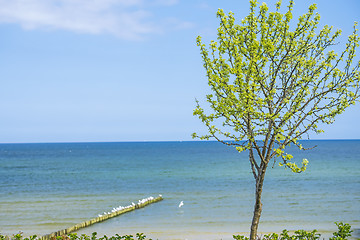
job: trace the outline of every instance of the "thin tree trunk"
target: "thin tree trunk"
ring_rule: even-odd
[[[255,240],[257,237],[257,232],[261,214],[262,210],[262,204],[261,199],[263,184],[264,181],[267,164],[263,166],[261,171],[260,171],[258,176],[256,180],[255,202],[253,217],[250,234],[250,240]]]

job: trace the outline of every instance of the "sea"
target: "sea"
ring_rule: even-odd
[[[161,194],[164,200],[80,230],[78,234],[91,234],[96,231],[99,236],[107,236],[143,233],[150,239],[231,239],[234,234],[248,235],[253,214],[255,183],[246,151],[240,154],[233,148],[214,141],[185,141],[183,142],[137,142],[0,144],[0,234],[11,236],[20,232],[25,236],[35,235],[39,236],[70,227],[78,223],[89,220],[120,205],[125,206],[144,198]],[[278,162],[272,162],[267,170],[263,191],[263,209],[258,233],[281,232],[284,228],[290,231],[299,229],[310,230],[316,229],[324,236],[329,236],[338,229],[334,222],[348,223],[352,226],[354,238],[360,237],[360,140],[303,140],[302,145],[311,150],[301,151],[293,146],[286,149],[288,153],[293,154],[295,162],[301,163],[303,158],[309,159],[308,169],[302,173],[293,173],[288,169],[278,166]],[[178,208],[181,201],[185,204]]]

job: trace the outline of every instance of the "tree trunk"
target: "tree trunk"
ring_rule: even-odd
[[[255,202],[253,217],[250,234],[250,240],[255,240],[257,237],[257,232],[261,214],[262,210],[262,204],[261,199],[263,184],[265,176],[266,169],[267,165],[265,165],[259,173],[259,174],[256,180]]]

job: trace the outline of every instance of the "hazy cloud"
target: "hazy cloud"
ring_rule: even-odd
[[[142,38],[144,34],[161,32],[161,29],[152,20],[152,13],[146,9],[145,2],[149,4],[149,1],[141,0],[0,0],[0,23],[15,23],[19,24],[26,29],[62,29],[81,33],[98,34],[106,33],[115,35],[120,38],[133,40]],[[154,0],[154,3],[164,6],[168,6],[176,4],[178,0]]]
[[[176,29],[174,30],[185,29],[189,29],[194,27],[195,25],[194,23],[187,21],[180,21],[179,19],[175,18],[167,18],[165,22],[166,22],[166,24],[167,28]]]

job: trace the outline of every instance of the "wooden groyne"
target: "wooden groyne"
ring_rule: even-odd
[[[163,200],[162,196],[160,194],[159,196],[155,198],[151,197],[141,200],[136,204],[134,203],[133,202],[130,206],[114,208],[111,212],[104,213],[103,215],[99,214],[99,216],[90,220],[77,224],[71,227],[48,234],[38,238],[40,240],[49,240],[54,237],[66,235],[75,231],[79,230],[79,229],[87,227],[97,223],[102,222],[126,213],[137,209],[142,208],[150,204]]]

